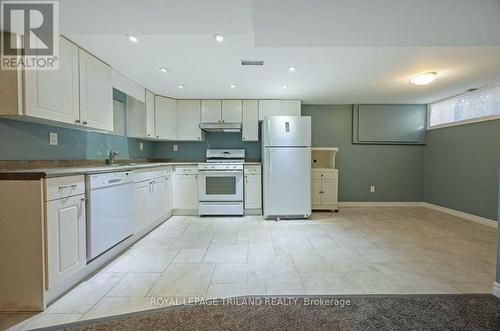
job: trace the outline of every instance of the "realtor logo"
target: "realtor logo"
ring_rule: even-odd
[[[15,70],[21,67],[26,70],[52,70],[57,69],[58,41],[59,36],[58,21],[58,1],[1,1],[1,69],[6,70]]]

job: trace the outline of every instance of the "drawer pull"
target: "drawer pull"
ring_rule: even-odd
[[[65,185],[59,186],[59,190],[66,188],[75,188],[79,185],[75,184],[71,184],[73,185]]]

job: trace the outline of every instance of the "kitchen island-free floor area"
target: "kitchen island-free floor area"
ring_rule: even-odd
[[[164,223],[95,275],[82,283],[53,304],[43,313],[37,315],[7,314],[0,315],[2,320],[18,329],[26,329],[162,307],[169,305],[188,303],[196,299],[251,295],[395,294],[472,293],[491,293],[495,272],[496,246],[496,229],[423,208],[344,208],[338,213],[314,213],[310,220],[285,220],[278,222],[266,220],[258,216],[248,216],[239,218],[174,216]]]

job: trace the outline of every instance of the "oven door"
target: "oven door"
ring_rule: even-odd
[[[243,201],[243,173],[241,170],[237,171],[233,170],[199,170],[199,201]]]

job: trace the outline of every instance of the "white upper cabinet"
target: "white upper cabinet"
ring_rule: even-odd
[[[109,131],[113,131],[112,78],[112,70],[108,65],[81,49],[80,48],[79,53],[80,83],[80,117],[81,125],[92,128]]]
[[[146,137],[149,138],[154,138],[155,136],[155,98],[154,94],[150,91],[149,90],[145,90],[145,99],[146,121]]]
[[[202,130],[198,127],[201,121],[201,100],[177,100],[178,112],[178,140],[198,141],[203,139]]]
[[[242,100],[242,141],[258,141],[259,139],[258,133],[259,127],[258,128],[259,122],[259,117],[258,100]]]
[[[38,71],[30,70],[25,70],[26,115],[49,120],[72,124],[79,124],[80,117],[79,94],[79,70],[78,66],[79,50],[76,45],[61,37],[59,41],[59,70],[42,70]]]
[[[202,118],[201,122],[206,123],[217,123],[221,122],[221,109],[222,107],[221,100],[202,100],[201,105],[201,110]]]
[[[112,69],[112,86],[117,89],[126,94],[144,103],[145,101],[145,88],[131,80],[130,79],[114,69]]]
[[[281,101],[279,100],[259,100],[259,120],[261,121],[265,119],[265,117],[270,116],[279,116],[280,114],[280,107]]]
[[[222,100],[222,122],[225,123],[241,123],[242,121],[242,100]]]
[[[301,114],[301,100],[281,100],[280,103],[279,115],[282,116],[300,116]]]
[[[156,95],[154,96],[155,102],[155,129],[156,139],[172,140],[176,140],[178,137],[178,119],[177,100]]]

